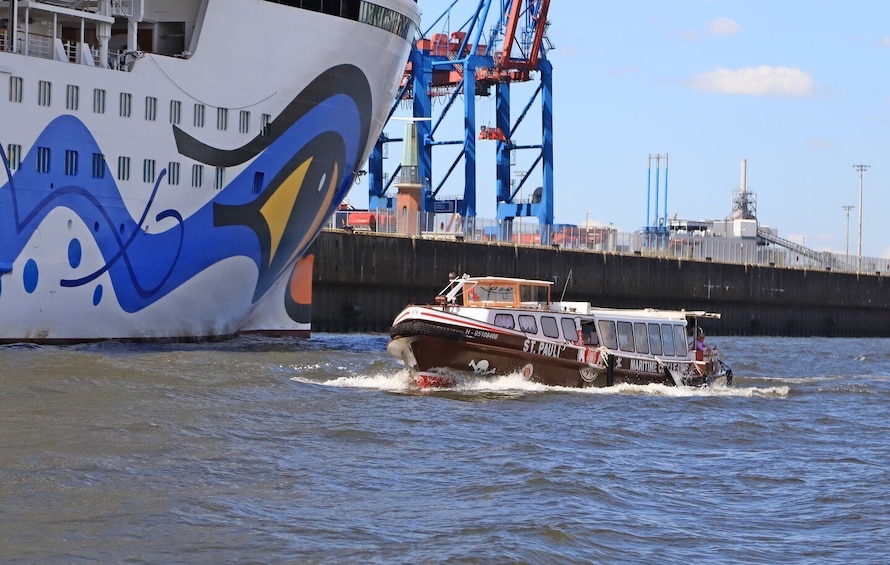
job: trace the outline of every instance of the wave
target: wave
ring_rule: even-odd
[[[604,395],[645,395],[683,398],[694,397],[740,397],[787,398],[790,394],[790,387],[785,385],[763,387],[714,385],[709,387],[680,387],[657,384],[640,385],[620,384],[610,387],[581,388],[549,386],[527,380],[518,372],[509,375],[484,378],[458,373],[447,373],[456,379],[454,386],[439,388],[420,388],[413,382],[407,369],[402,369],[395,373],[385,372],[338,377],[323,381],[301,377],[291,377],[296,382],[335,387],[366,389],[409,394],[452,393],[471,394],[501,394],[510,395],[530,393],[558,393]]]

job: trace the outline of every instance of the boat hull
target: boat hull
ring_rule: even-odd
[[[190,2],[195,6],[196,50],[181,57],[147,54],[126,72],[0,50],[0,66],[24,86],[25,97],[0,96],[4,178],[0,177],[0,342],[61,343],[110,339],[137,340],[194,340],[230,337],[245,332],[306,335],[310,328],[306,267],[295,267],[349,188],[382,128],[406,62],[411,40],[366,23],[264,0]],[[415,1],[390,2],[416,23],[419,17]],[[49,84],[56,94],[52,100],[32,94]],[[233,41],[234,31],[251,42]],[[174,121],[172,105],[177,104],[181,113]],[[152,13],[152,0],[146,0],[145,13]]]
[[[420,318],[432,310],[412,307],[419,316],[407,319],[403,314],[391,329],[391,339],[387,346],[389,354],[401,360],[410,371],[415,384],[424,388],[455,386],[463,377],[486,378],[518,374],[531,381],[550,386],[577,388],[614,386],[620,384],[645,385],[649,384],[703,386],[727,381],[727,373],[706,367],[697,372],[693,360],[667,362],[644,360],[569,343],[541,347],[538,341],[493,326],[483,329],[474,321],[471,326],[461,326],[457,320],[452,323],[435,322]]]

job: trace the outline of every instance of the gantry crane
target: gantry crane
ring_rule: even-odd
[[[549,0],[479,0],[474,13],[457,29],[449,32],[452,13],[459,0],[454,0],[415,43],[410,55],[402,86],[390,111],[391,118],[403,100],[413,100],[413,117],[408,126],[417,142],[416,175],[423,184],[422,206],[424,212],[453,212],[465,217],[467,230],[473,228],[477,208],[476,189],[476,140],[493,140],[496,144],[496,201],[502,239],[510,239],[514,217],[536,217],[542,227],[542,243],[548,243],[553,215],[552,68],[545,55],[551,47],[546,37]],[[399,178],[401,163],[388,177],[384,184],[383,166],[384,144],[404,140],[387,137],[384,132],[378,140],[369,159],[369,207],[374,208],[394,208],[394,199],[386,194],[394,179]],[[541,142],[522,146],[516,142],[519,127],[538,99],[541,107]],[[436,135],[447,114],[461,98],[464,106],[463,139],[439,140]],[[539,80],[538,86],[515,121],[511,124],[511,84],[533,80],[536,74]],[[440,179],[432,179],[433,147],[462,144],[460,152]],[[475,100],[477,96],[489,96],[495,89],[496,125],[477,128]],[[438,194],[462,160],[464,167],[464,191],[461,199],[439,199]],[[511,184],[511,153],[521,150],[537,150],[538,154],[529,168],[521,173],[515,186]],[[517,196],[537,165],[541,165],[542,185],[526,201],[517,201]],[[491,9],[500,9],[486,42],[482,36]],[[437,98],[444,99],[441,112],[434,117],[432,101]],[[445,31],[430,34],[434,27]]]

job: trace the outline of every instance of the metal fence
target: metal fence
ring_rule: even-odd
[[[553,225],[548,234],[542,234],[541,225],[533,219],[517,218],[510,224],[487,218],[468,219],[455,215],[401,212],[388,209],[374,210],[338,210],[327,224],[327,228],[460,241],[496,242],[584,251],[687,260],[777,267],[890,276],[890,258],[862,257],[815,250],[775,237],[727,237],[698,233],[666,232],[656,236],[642,231],[622,232],[610,226]]]

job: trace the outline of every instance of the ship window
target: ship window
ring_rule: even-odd
[[[530,315],[519,315],[519,324],[521,332],[530,333],[538,333],[537,324],[534,316]]]
[[[224,108],[217,108],[217,129],[221,131],[226,131],[228,127],[228,109]]]
[[[65,176],[76,176],[78,171],[78,152],[73,150],[66,150],[65,152],[64,171]]]
[[[131,161],[130,157],[120,156],[118,159],[118,180],[126,181],[129,180],[130,176]]]
[[[687,352],[687,347],[684,327],[681,325],[674,325],[674,338],[676,354],[679,356],[686,356]]]
[[[205,107],[203,104],[197,103],[194,106],[194,126],[196,127],[203,128],[205,120]]]
[[[39,81],[38,86],[38,102],[40,106],[50,106],[51,104],[52,83],[45,81]]]
[[[618,345],[615,325],[614,321],[602,320],[599,323],[599,332],[602,337],[603,343],[607,348],[616,349]]]
[[[76,111],[79,107],[79,87],[76,85],[67,85],[66,94],[66,109]]]
[[[250,129],[250,111],[241,110],[239,116],[239,133],[249,133]]]
[[[215,174],[214,187],[217,191],[223,188],[225,181],[225,168],[221,167],[216,167]]]
[[[37,153],[36,168],[37,172],[42,173],[47,173],[50,171],[51,153],[50,148],[46,147],[37,147]]]
[[[494,322],[495,325],[508,329],[515,329],[515,322],[514,318],[512,314],[504,313],[499,313],[495,315]]]
[[[673,355],[675,350],[674,343],[672,327],[670,324],[662,324],[663,351],[665,355]]]
[[[143,165],[143,181],[147,183],[154,183],[156,178],[156,161],[153,159],[145,159]]]
[[[103,89],[94,89],[93,96],[93,112],[97,114],[104,114],[106,106],[106,91]]]
[[[195,164],[192,168],[192,187],[197,188],[201,188],[203,185],[203,177],[204,169],[203,165]]]
[[[158,101],[157,98],[148,96],[145,100],[145,121],[156,121],[157,115],[157,105]]]
[[[487,285],[476,284],[470,292],[478,295],[477,300],[493,302],[505,302],[512,303],[515,299],[513,286]]]
[[[171,124],[178,125],[181,123],[182,104],[181,101],[175,100],[171,100],[170,105],[170,113],[169,120]]]
[[[567,341],[576,341],[578,338],[578,333],[576,328],[574,318],[561,318],[560,321],[564,339]]]
[[[100,179],[105,177],[105,162],[104,155],[100,153],[93,153],[91,161],[91,176],[94,178],[98,178]]]
[[[180,163],[176,162],[169,162],[168,167],[168,176],[167,174],[168,185],[175,186],[179,185],[180,179]]]
[[[21,103],[23,99],[23,77],[11,76],[9,86],[9,100],[12,102]]]
[[[343,17],[352,20],[358,20],[359,16],[361,1],[359,0],[341,0],[341,17]]]
[[[119,113],[121,117],[130,117],[132,114],[132,95],[129,93],[120,93],[120,104]]]
[[[261,119],[261,136],[267,136],[271,135],[271,115],[267,114],[262,114]]]
[[[649,353],[649,342],[646,324],[638,322],[634,324],[635,351],[639,353]]]
[[[592,346],[599,345],[599,339],[596,330],[595,322],[591,321],[581,323],[581,328],[583,343],[586,345]]]
[[[625,321],[619,321],[617,324],[619,349],[623,351],[634,351],[633,324]]]
[[[520,288],[520,300],[523,302],[539,302],[546,303],[548,300],[548,291],[549,287],[538,285],[522,285]]]
[[[662,346],[661,331],[660,325],[655,323],[650,323],[648,326],[648,331],[650,348],[650,352],[654,355],[661,355],[663,352]]]
[[[555,318],[551,316],[541,316],[541,323],[542,333],[546,336],[554,339],[559,338],[559,329]]]
[[[19,168],[21,164],[22,152],[22,146],[18,144],[9,144],[7,154],[8,156],[9,166],[11,170],[15,170]]]

